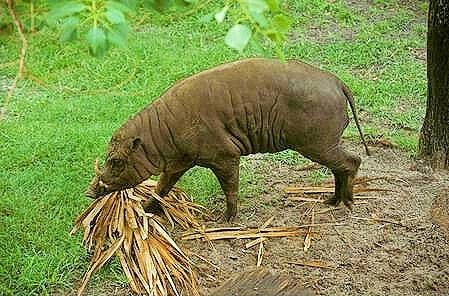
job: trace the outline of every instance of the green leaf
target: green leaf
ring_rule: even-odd
[[[94,56],[98,56],[104,54],[107,48],[106,35],[103,29],[98,27],[92,27],[88,32],[86,36],[91,52]]]
[[[124,5],[133,11],[135,11],[137,9],[138,5],[137,0],[118,0],[120,1],[112,0],[107,0],[110,2],[116,2]],[[124,10],[123,12],[125,12]]]
[[[269,10],[273,13],[275,13],[279,12],[280,8],[279,5],[279,1],[277,0],[266,0],[267,5],[269,6]]]
[[[268,27],[269,23],[267,19],[263,13],[259,13],[252,11],[254,12],[250,12],[251,17],[259,24],[261,28],[265,28]]]
[[[61,29],[60,42],[67,42],[72,40],[76,37],[77,27],[80,21],[81,20],[77,17],[68,17],[63,23]]]
[[[236,24],[228,31],[225,37],[225,42],[228,46],[241,52],[247,45],[251,37],[252,33],[251,29],[246,25],[240,24]]]
[[[109,7],[106,12],[106,17],[110,23],[114,24],[125,23],[126,23],[126,19],[123,13],[119,10],[115,8],[111,7]]]
[[[106,2],[106,9],[109,10],[114,9],[119,11],[123,14],[133,15],[135,14],[136,6],[135,4],[131,3],[128,5],[126,5],[120,2],[110,0]],[[128,2],[130,1],[125,1]]]
[[[107,31],[107,41],[119,47],[126,47],[128,43],[127,41],[128,31],[129,31],[128,26],[124,23],[119,23],[121,24],[116,24],[111,27],[111,29]]]
[[[153,9],[160,12],[166,10],[172,6],[173,5],[173,1],[171,0],[144,0],[144,5],[145,7]]]
[[[291,26],[293,22],[291,18],[285,15],[281,14],[278,14],[273,17],[272,24],[273,28],[280,32],[280,33],[285,34],[289,31]]]
[[[251,13],[253,12],[258,13],[262,13],[268,10],[269,8],[268,4],[263,0],[244,0],[243,2],[245,3]]]
[[[266,36],[272,41],[276,43],[278,43],[282,42],[282,35],[277,31],[273,30],[269,30],[265,32],[264,31],[265,36]]]
[[[228,12],[229,6],[227,5],[223,7],[219,12],[214,15],[215,20],[219,23],[222,23],[224,19],[226,16],[227,10]]]
[[[87,9],[88,7],[82,3],[75,1],[68,1],[70,2],[65,2],[64,4],[52,6],[54,7],[48,12],[47,17],[47,22],[52,25],[54,25],[61,19],[65,18],[69,16],[75,15]]]
[[[259,38],[256,38],[256,37],[250,39],[249,44],[251,46],[251,50],[254,50],[257,55],[262,55],[260,56],[266,55],[267,51],[266,47],[265,49],[264,47],[261,40],[263,39]]]

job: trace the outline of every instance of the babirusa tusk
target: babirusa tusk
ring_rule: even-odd
[[[99,161],[97,158],[94,163],[94,169],[97,176],[101,175],[102,174],[101,170],[99,166]]]
[[[105,188],[106,189],[110,186],[108,185],[102,181],[100,179],[99,184],[99,185]]]

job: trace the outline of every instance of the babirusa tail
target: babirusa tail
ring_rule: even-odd
[[[342,88],[345,95],[348,101],[353,114],[354,120],[356,124],[358,130],[367,155],[370,156],[370,153],[367,145],[357,116],[354,99],[353,95],[349,88],[344,84],[343,84]]]

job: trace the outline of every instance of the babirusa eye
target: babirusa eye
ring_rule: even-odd
[[[124,165],[124,161],[121,159],[110,159],[110,164],[113,169],[123,169]]]

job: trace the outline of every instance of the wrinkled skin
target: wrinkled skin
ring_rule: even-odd
[[[351,207],[353,182],[361,161],[360,157],[344,150],[340,144],[340,138],[348,123],[347,101],[351,108],[362,139],[363,135],[357,120],[353,98],[349,89],[333,75],[297,61],[282,62],[265,59],[248,59],[219,66],[179,81],[145,109],[129,120],[114,134],[109,144],[107,157],[103,170],[96,166],[96,174],[86,193],[90,197],[98,197],[117,190],[133,187],[153,175],[161,175],[155,192],[161,196],[165,196],[187,170],[197,165],[211,169],[217,177],[226,197],[226,219],[231,220],[237,216],[238,208],[239,158],[243,155],[261,152],[272,152],[293,149],[310,159],[330,168],[335,178],[335,194],[327,203],[337,206],[342,200],[346,206]],[[149,212],[159,206],[153,199],[144,205]]]

